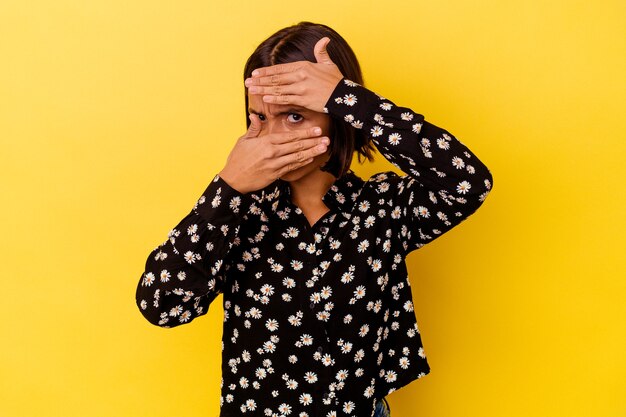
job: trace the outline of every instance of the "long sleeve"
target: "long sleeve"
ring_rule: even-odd
[[[390,215],[400,224],[399,235],[406,253],[419,248],[437,238],[471,215],[483,202],[492,188],[492,175],[486,166],[464,145],[447,131],[426,121],[424,116],[404,107],[400,107],[362,86],[344,78],[336,87],[326,105],[326,110],[332,118],[340,118],[370,137],[381,154],[389,161],[405,173],[402,177],[391,171],[378,174],[371,179],[377,183],[381,193],[388,187],[395,190]]]
[[[225,182],[220,176],[216,175],[194,206],[190,213],[173,229],[169,232],[167,240],[150,253],[136,291],[136,302],[142,314],[150,323],[167,328],[184,324],[206,313],[210,304],[222,290],[224,283],[224,259],[238,238],[239,228],[253,202],[251,194],[242,194]]]

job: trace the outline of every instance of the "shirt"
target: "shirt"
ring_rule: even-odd
[[[188,214],[168,235],[168,239],[151,252],[137,287],[136,303],[148,322],[166,328],[186,324],[206,313],[213,299],[223,293],[223,323],[220,416],[289,416],[308,417],[373,416],[377,400],[430,372],[416,319],[405,259],[410,252],[436,239],[469,216],[482,204],[492,187],[492,176],[484,164],[452,134],[426,121],[422,115],[396,104],[345,78],[335,88],[323,111],[369,134],[379,152],[405,174],[383,171],[365,180],[351,171],[335,180],[322,199],[330,210],[311,226],[300,208],[291,202],[289,183],[279,179],[261,190],[242,194],[216,175]]]

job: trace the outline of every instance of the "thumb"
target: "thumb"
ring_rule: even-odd
[[[251,123],[245,135],[246,138],[254,138],[258,136],[261,130],[261,122],[259,118],[256,114],[250,114],[249,117]]]
[[[317,63],[334,64],[330,58],[326,49],[327,46],[330,42],[330,38],[326,37],[321,38],[316,44],[314,48],[314,55],[316,59]]]

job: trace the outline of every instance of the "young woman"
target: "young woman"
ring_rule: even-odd
[[[404,257],[458,225],[481,205],[492,187],[492,176],[484,164],[449,132],[426,121],[423,116],[364,88],[357,58],[343,38],[328,26],[304,22],[278,31],[258,46],[246,64],[244,76],[248,130],[234,146],[223,168],[216,174],[191,211],[168,235],[168,239],[150,254],[136,291],[136,302],[148,322],[166,328],[185,324],[204,314],[218,294],[223,293],[222,388],[220,416],[389,416],[389,408],[385,396],[430,372],[414,311]],[[382,172],[364,180],[350,170],[353,154],[371,160],[375,149],[404,173]]]

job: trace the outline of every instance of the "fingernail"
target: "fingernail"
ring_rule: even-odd
[[[259,91],[259,87],[253,86],[251,87],[249,87],[249,93],[254,94],[258,93]]]
[[[259,75],[260,72],[258,70],[255,70],[252,72],[252,76],[256,76]]]
[[[244,81],[245,86],[248,87],[251,85],[251,80],[252,79],[248,78]]]
[[[330,142],[329,138],[326,138],[326,137],[322,139],[322,143],[326,145],[328,145]]]
[[[321,151],[325,151],[326,149],[326,145],[318,145],[317,149]]]
[[[313,133],[317,135],[321,134],[321,128],[314,128],[313,132],[315,132]]]

